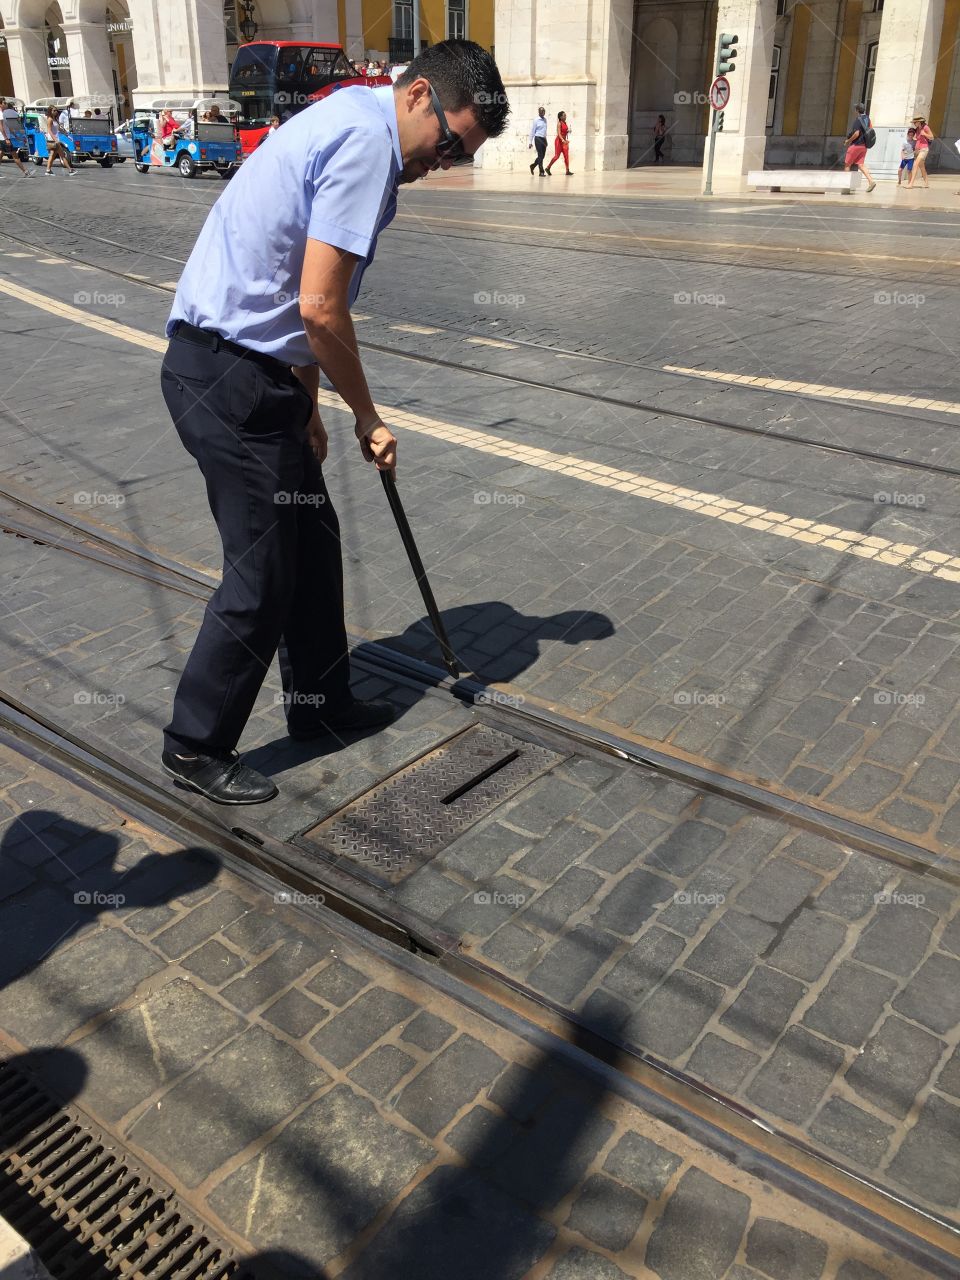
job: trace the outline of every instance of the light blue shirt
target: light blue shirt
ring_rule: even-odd
[[[244,162],[209,214],[181,276],[166,329],[169,337],[176,321],[183,320],[294,366],[316,364],[300,315],[299,293],[307,238],[316,239],[360,257],[350,287],[350,304],[355,301],[364,271],[373,259],[377,237],[395,216],[397,186],[403,162],[399,141],[393,87],[350,86],[337,91],[288,120]]]
[[[547,123],[546,118],[538,115],[532,124],[529,141],[533,141],[535,137],[541,137],[546,138],[547,134]]]

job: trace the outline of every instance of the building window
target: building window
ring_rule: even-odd
[[[873,12],[882,12],[884,7],[884,0],[873,0]]]
[[[867,112],[869,112],[872,96],[878,52],[879,41],[867,45],[864,75],[860,100],[864,105]]]
[[[781,46],[773,45],[772,59],[768,93],[768,99],[766,119],[766,127],[769,129],[773,127],[777,100],[781,54]]]
[[[777,0],[776,13],[776,17],[784,16],[786,11],[786,0]]]
[[[447,39],[467,39],[467,17],[466,8],[467,0],[448,0],[447,7]]]
[[[395,0],[393,7],[393,20],[394,36],[400,40],[413,40],[413,9],[411,0]]]

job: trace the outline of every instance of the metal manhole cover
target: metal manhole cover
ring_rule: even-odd
[[[536,777],[563,761],[564,754],[516,738],[485,725],[476,725],[396,774],[306,833],[303,838],[363,864],[375,874],[394,883],[405,878]]]

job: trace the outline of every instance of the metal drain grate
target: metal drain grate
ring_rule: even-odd
[[[537,776],[564,760],[564,754],[524,741],[484,725],[475,725],[443,746],[404,769],[306,833],[304,838],[321,844],[327,849],[363,863],[379,876],[398,883]]]
[[[240,1280],[240,1264],[230,1247],[183,1210],[175,1193],[147,1172],[84,1117],[56,1103],[44,1089],[16,1067],[0,1059],[0,1214],[35,1250],[52,1276],[69,1280],[118,1276],[141,1280]]]

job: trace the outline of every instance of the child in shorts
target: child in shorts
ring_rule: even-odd
[[[908,129],[906,139],[901,148],[901,158],[898,175],[898,187],[902,184],[904,170],[909,177],[912,172],[914,160],[916,129],[912,127]]]

